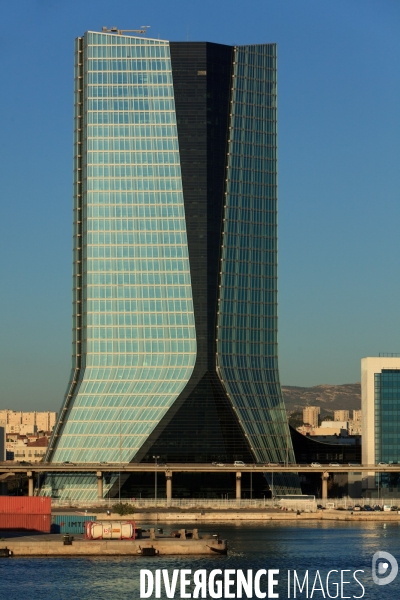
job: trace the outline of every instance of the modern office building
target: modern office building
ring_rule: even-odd
[[[367,357],[361,360],[362,428],[362,461],[364,465],[375,465],[381,462],[388,463],[400,463],[400,355],[390,354],[377,357]],[[375,490],[376,494],[388,496],[392,491],[396,496],[400,488],[400,481],[397,473],[380,475],[370,472],[364,482],[365,490]]]
[[[168,462],[295,461],[279,382],[277,340],[277,101],[276,45],[266,44],[234,47],[204,42],[171,42],[105,31],[87,33],[76,41],[75,72],[74,243],[73,300],[73,363],[70,381],[46,458],[54,462],[149,462],[155,455]],[[63,497],[87,498],[96,496],[96,478],[74,476],[48,478],[44,491]],[[274,491],[299,491],[297,475],[275,476]]]

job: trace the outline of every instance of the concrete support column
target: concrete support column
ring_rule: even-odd
[[[327,485],[329,477],[329,473],[328,472],[324,472],[321,476],[322,480],[322,499],[325,500],[328,498],[328,487]]]
[[[103,499],[103,474],[101,471],[97,471],[96,473],[97,479],[97,493],[98,499]]]
[[[28,481],[28,496],[32,497],[34,494],[34,484],[33,473],[32,471],[28,471],[27,473]]]
[[[166,497],[167,503],[166,501],[166,506],[169,507],[171,506],[172,496],[172,472],[168,471],[167,470],[165,474],[166,478]]]
[[[241,472],[237,472],[236,475],[236,500],[241,500],[241,478],[242,474]]]

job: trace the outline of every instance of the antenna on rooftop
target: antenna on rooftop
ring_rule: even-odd
[[[129,32],[146,35],[147,31],[151,26],[141,26],[141,29],[133,30],[120,30],[119,31],[117,27],[112,27],[109,29],[105,26],[102,27],[102,32],[105,33],[114,33],[118,35],[122,35],[125,33],[131,33]]]

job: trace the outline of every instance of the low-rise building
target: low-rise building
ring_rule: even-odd
[[[20,462],[23,461],[34,463],[40,462],[44,458],[48,445],[50,439],[46,436],[40,437],[33,441],[29,441],[25,436],[23,436],[15,441],[6,443],[7,452],[12,456],[12,460]]]
[[[348,434],[348,423],[339,421],[323,421],[320,426],[313,429],[311,435],[317,435],[327,436],[340,435],[344,436]]]
[[[304,435],[310,434],[313,430],[313,428],[312,426],[307,424],[308,425],[303,425],[299,427],[296,428],[298,432]]]
[[[46,453],[49,442],[49,438],[45,437],[41,437],[36,440],[27,443],[27,461],[32,462],[38,462],[42,461]]]

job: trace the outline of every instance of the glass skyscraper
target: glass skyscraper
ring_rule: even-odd
[[[73,293],[73,363],[69,384],[46,458],[53,462],[149,462],[155,454],[170,462],[202,462],[243,460],[247,462],[295,462],[279,381],[277,353],[277,182],[276,45],[270,44],[233,47],[211,43],[171,42],[119,34],[89,32],[76,40],[75,59],[74,246]],[[83,499],[96,498],[96,476],[57,476],[47,478],[43,493]],[[297,489],[297,477],[275,476],[275,493]]]

